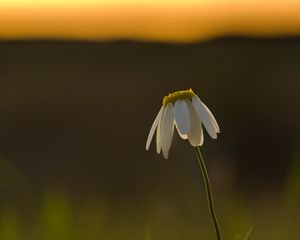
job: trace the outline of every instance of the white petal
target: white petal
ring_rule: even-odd
[[[160,116],[158,120],[158,123],[156,131],[156,148],[158,155],[161,151],[161,126],[162,120],[164,113],[165,109],[163,105],[161,108],[161,112],[162,111]]]
[[[190,121],[191,125],[190,130],[187,134],[188,138],[189,141],[192,146],[200,146],[202,145],[204,140],[203,133],[202,124],[190,100],[186,100],[187,105],[189,110],[190,116]]]
[[[220,129],[218,124],[215,118],[212,113],[209,109],[199,98],[198,96],[198,100],[199,99],[201,104],[203,108],[209,116],[211,120],[214,125],[217,132],[218,133],[220,133]]]
[[[146,150],[148,150],[150,146],[153,136],[157,127],[158,123],[161,118],[162,113],[163,109],[163,106],[162,106],[155,119],[152,125],[147,139],[146,146]]]
[[[192,99],[192,103],[200,119],[203,123],[207,131],[212,138],[217,138],[217,133],[221,132],[220,131],[219,127],[215,119],[212,114],[209,110],[201,101],[198,96],[194,96]]]
[[[183,135],[187,133],[189,131],[190,127],[190,120],[188,108],[184,100],[177,100],[175,103],[174,107],[174,111],[175,121],[177,126],[177,130]]]
[[[178,127],[175,120],[175,125],[178,133],[181,138],[185,140],[188,138],[187,134],[181,134],[179,130],[178,131]]]
[[[163,155],[165,159],[168,159],[169,154],[169,150],[161,150],[163,151]]]
[[[162,117],[161,128],[161,133],[160,137],[163,154],[166,159],[168,158],[168,152],[170,148],[172,141],[172,137],[174,126],[174,112],[173,105],[174,104],[170,103],[166,106],[164,113]]]

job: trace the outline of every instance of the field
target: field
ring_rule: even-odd
[[[175,136],[168,161],[156,154],[154,144],[147,153],[145,146],[148,131],[161,105],[162,97],[172,91],[192,88],[211,109],[219,123],[222,132],[217,140],[211,140],[206,133],[202,151],[208,167],[214,192],[216,209],[224,239],[243,239],[249,229],[254,225],[253,240],[295,240],[299,239],[300,191],[300,123],[299,101],[300,79],[300,38],[251,38],[227,37],[209,41],[186,44],[170,44],[126,41],[104,42],[57,41],[0,41],[0,240],[94,240],[178,240],[215,239],[208,210],[202,177],[192,148],[185,142]]]

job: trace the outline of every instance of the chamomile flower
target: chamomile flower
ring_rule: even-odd
[[[169,150],[171,146],[174,129],[175,127],[179,135],[182,139],[187,139],[192,146],[202,146],[204,139],[202,125],[203,124],[209,134],[213,139],[217,138],[217,134],[221,131],[216,120],[211,112],[208,108],[190,88],[189,90],[179,91],[175,92],[164,97],[162,106],[155,119],[150,130],[146,144],[146,150],[148,150],[155,132],[156,130],[156,147],[157,153],[163,152],[164,157],[168,159]]]
[[[167,160],[169,151],[171,146],[174,129],[175,127],[176,129],[182,139],[187,139],[194,148],[197,158],[198,163],[202,173],[207,195],[208,206],[212,220],[217,239],[222,240],[220,229],[215,212],[211,187],[207,169],[199,147],[203,144],[204,139],[202,125],[203,124],[209,134],[213,139],[217,138],[217,134],[221,131],[212,113],[193,91],[189,90],[175,92],[163,98],[163,104],[154,121],[150,130],[146,144],[146,150],[148,150],[155,132],[156,130],[156,145],[157,153],[163,152],[164,156]]]

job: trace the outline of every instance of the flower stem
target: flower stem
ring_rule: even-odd
[[[204,160],[200,151],[200,149],[198,146],[194,148],[197,156],[198,163],[201,169],[204,180],[207,196],[208,205],[210,213],[213,223],[214,227],[217,237],[218,240],[221,240],[220,228],[219,227],[216,215],[214,208],[212,192],[209,178],[207,170],[205,164]]]

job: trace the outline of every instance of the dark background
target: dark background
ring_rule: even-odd
[[[173,91],[192,88],[213,112],[221,128],[218,140],[213,140],[206,134],[202,152],[207,163],[214,189],[216,206],[223,234],[226,239],[242,239],[250,226],[255,225],[254,239],[299,239],[298,221],[300,193],[300,114],[299,110],[300,70],[300,38],[261,39],[253,38],[227,37],[209,41],[189,44],[172,44],[125,41],[103,42],[55,41],[0,41],[0,201],[1,207],[0,239],[131,239],[214,239],[209,217],[201,174],[196,162],[193,150],[188,143],[175,136],[168,161],[157,155],[153,144],[149,152],[145,151],[145,142],[152,123],[161,105],[162,97]]]

